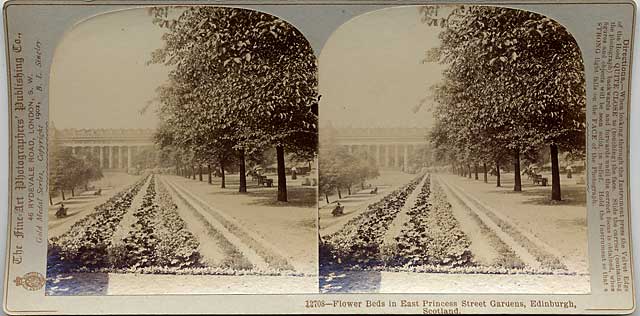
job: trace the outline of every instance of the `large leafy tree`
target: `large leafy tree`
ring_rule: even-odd
[[[199,153],[220,152],[220,147],[231,148],[236,152],[239,159],[241,182],[240,191],[246,191],[245,166],[245,156],[272,147],[276,148],[278,172],[278,201],[287,201],[285,166],[285,151],[314,155],[317,145],[317,68],[315,56],[309,44],[301,33],[291,25],[273,16],[256,11],[243,9],[204,6],[185,9],[164,7],[151,9],[156,24],[167,29],[164,39],[165,45],[153,53],[151,62],[162,63],[172,67],[170,75],[173,86],[179,87],[181,98],[176,104],[180,107],[190,107],[178,113],[172,113],[175,121],[182,121],[190,125],[186,130],[190,135],[182,140],[183,144],[188,144]]]
[[[459,7],[454,8],[449,15],[438,24],[443,29],[440,35],[441,46],[427,54],[429,58],[449,66],[444,74],[446,87],[440,98],[441,106],[454,108],[448,113],[450,121],[458,116],[462,121],[452,128],[457,128],[455,135],[463,139],[456,147],[479,143],[481,148],[492,148],[494,153],[506,150],[512,153],[516,177],[515,190],[520,190],[520,156],[536,150],[542,145],[550,146],[552,169],[552,200],[561,200],[558,154],[559,149],[569,152],[580,152],[584,150],[585,116],[585,85],[582,58],[576,42],[563,26],[544,16],[528,11],[486,6]],[[424,10],[425,21],[430,21],[429,16],[434,11]]]

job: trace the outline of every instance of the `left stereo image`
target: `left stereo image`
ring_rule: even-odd
[[[280,18],[254,10],[208,6],[170,7],[163,6],[122,10],[95,16],[73,26],[56,48],[50,74],[48,134],[49,195],[46,294],[52,296],[188,294],[276,294],[318,293],[317,200],[317,122],[318,118],[317,63],[312,47],[299,30]]]

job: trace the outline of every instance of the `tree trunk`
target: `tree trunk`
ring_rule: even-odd
[[[49,195],[49,199],[50,205],[53,205],[52,196],[51,192]]]
[[[75,197],[75,194],[74,189],[76,188],[72,187],[71,189],[72,197]]]
[[[338,187],[337,191],[339,199],[342,199],[342,197],[340,189]]]
[[[198,168],[199,177],[199,181],[203,181],[203,177],[202,173],[203,175],[202,165],[199,165]]]
[[[348,191],[348,195],[349,195],[353,194],[351,192],[351,186],[349,186],[347,187]]]
[[[487,164],[485,163],[483,163],[483,177],[484,183],[488,183],[488,177]]]
[[[225,173],[224,164],[222,163],[220,164],[221,178],[221,188],[226,188],[225,179]]]
[[[286,179],[285,166],[285,162],[284,149],[281,145],[276,147],[277,163],[278,183],[278,187],[277,200],[279,201],[286,202],[288,201],[287,194]]]
[[[244,150],[240,150],[239,161],[239,173],[240,179],[239,192],[242,193],[246,193],[247,191],[246,175],[245,156]]]
[[[496,161],[496,187],[501,187],[500,167],[500,165],[499,161]]]
[[[478,163],[474,164],[475,180],[478,180],[479,179],[478,172],[478,164],[476,164]]]
[[[63,191],[63,189],[60,190],[62,197],[62,201],[66,200],[65,199],[64,189]]]
[[[514,153],[514,191],[518,192],[522,191],[521,177],[520,172],[520,154],[519,150],[515,150]]]
[[[330,202],[329,201],[328,194],[325,193],[325,195],[326,203],[329,204]]]
[[[212,184],[212,173],[211,166],[209,163],[207,166],[208,180],[208,184]]]
[[[196,178],[196,170],[195,166],[192,166],[192,179],[195,180]]]
[[[468,177],[470,180],[472,176],[471,165],[467,165],[468,171]]]
[[[561,201],[561,196],[560,177],[558,155],[558,148],[555,144],[550,146],[551,158],[552,180],[552,195],[551,199],[555,201]]]

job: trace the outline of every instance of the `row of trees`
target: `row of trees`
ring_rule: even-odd
[[[552,167],[552,200],[561,200],[558,154],[562,151],[583,156],[585,145],[585,87],[584,68],[580,51],[576,42],[563,26],[548,18],[532,12],[498,7],[480,6],[458,6],[451,10],[445,18],[436,23],[434,10],[426,8],[422,11],[424,20],[427,24],[442,28],[439,38],[441,42],[440,46],[428,52],[426,62],[436,62],[446,65],[442,83],[431,88],[437,104],[435,111],[436,122],[430,136],[437,160],[452,164],[459,173],[471,173],[472,168],[492,166],[498,174],[501,165],[512,162],[515,176],[514,191],[521,191],[520,167],[522,158],[534,162],[540,149],[548,146]]]
[[[99,159],[93,155],[89,154],[77,155],[72,153],[72,147],[60,147],[53,145],[50,149],[51,153],[49,159],[49,201],[51,205],[53,204],[52,197],[59,190],[63,201],[66,199],[65,190],[70,191],[73,197],[75,194],[75,189],[79,187],[86,187],[90,181],[98,180],[103,177]]]
[[[278,201],[287,201],[285,166],[285,151],[302,160],[312,160],[317,146],[317,64],[312,49],[302,34],[291,25],[271,15],[247,9],[202,6],[186,8],[162,7],[150,9],[155,24],[165,29],[164,46],[152,53],[151,63],[165,64],[171,68],[168,83],[159,88],[160,114],[161,125],[156,136],[164,160],[173,161],[179,171],[205,166],[210,170],[216,167],[224,178],[225,169],[234,164],[240,173],[240,192],[246,192],[246,160],[255,160],[271,149],[275,149],[278,177]]]
[[[346,190],[350,196],[353,186],[358,186],[363,189],[366,181],[375,178],[379,176],[379,170],[374,157],[370,157],[365,153],[357,151],[351,152],[346,147],[336,145],[336,130],[329,124],[322,127],[320,138],[319,181],[319,194],[324,195],[326,202],[330,204],[329,196],[337,192],[339,200],[342,198],[342,190]]]
[[[342,190],[346,189],[348,194],[352,194],[352,187],[357,186],[363,189],[366,180],[375,178],[379,176],[379,171],[374,159],[370,157],[368,158],[358,155],[349,153],[347,148],[336,146],[322,149],[322,156],[319,162],[319,190],[320,194],[324,195],[326,202],[330,204],[329,195],[337,192],[338,198],[342,198]]]

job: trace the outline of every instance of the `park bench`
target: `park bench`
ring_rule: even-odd
[[[95,191],[94,194],[96,196],[100,196],[102,191],[102,189],[99,189]]]
[[[533,183],[537,185],[547,186],[548,181],[549,180],[541,175],[535,174],[534,174],[532,178]]]
[[[375,187],[376,188],[372,190],[371,189],[370,194],[377,194],[378,192],[378,187]]]
[[[257,178],[259,184],[263,186],[270,187],[274,186],[273,185],[273,179],[267,178],[266,176],[258,175]]]

